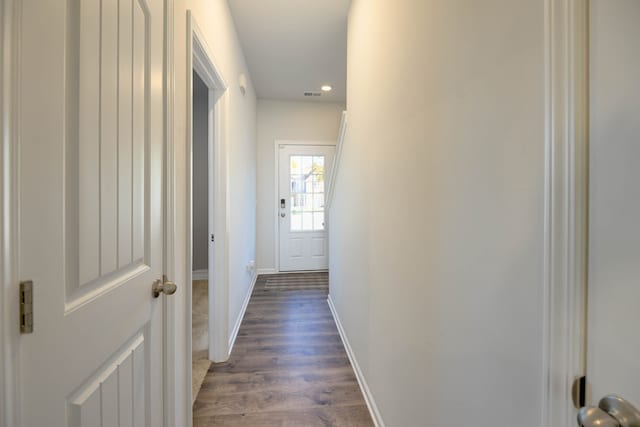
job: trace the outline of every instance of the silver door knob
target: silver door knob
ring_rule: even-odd
[[[286,213],[282,213],[279,215],[283,218],[286,217]]]
[[[607,413],[601,409],[597,407],[585,407],[580,410],[578,417],[578,425],[581,427],[620,427],[617,421],[611,416]]]
[[[629,402],[622,398],[614,395],[608,395],[600,400],[598,407],[585,407],[580,410],[578,416],[578,425],[582,427],[640,427],[640,411]]]
[[[165,280],[158,279],[153,282],[152,289],[152,294],[154,298],[158,298],[162,292],[166,295],[172,295],[177,291],[177,286],[174,282],[166,280],[166,277]]]

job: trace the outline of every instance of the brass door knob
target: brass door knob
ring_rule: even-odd
[[[158,279],[153,282],[152,289],[152,294],[154,298],[158,298],[162,292],[166,295],[172,295],[177,291],[177,286],[174,282],[166,280],[166,277],[165,280]]]

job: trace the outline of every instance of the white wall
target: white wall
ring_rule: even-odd
[[[188,156],[185,148],[186,120],[186,88],[187,66],[186,48],[187,44],[186,21],[186,10],[190,9],[201,30],[212,53],[216,64],[229,87],[225,100],[228,113],[226,119],[227,163],[229,191],[228,215],[230,219],[227,237],[229,256],[227,268],[229,288],[228,295],[229,309],[227,325],[229,334],[240,312],[241,306],[252,282],[252,275],[246,268],[248,261],[255,260],[256,182],[255,168],[256,162],[256,96],[226,0],[176,0],[174,4],[174,96],[174,142],[176,146],[176,205],[175,278],[179,285],[186,282],[186,193],[186,178],[185,168]],[[183,405],[175,409],[176,425],[188,426],[191,422],[188,411],[191,406],[190,392],[187,388],[187,376],[184,370],[189,365],[187,339],[183,332],[190,317],[184,310],[186,305],[184,287],[179,287],[179,291],[173,297],[176,320],[176,332],[175,355],[178,365],[175,380],[175,393],[182,399]],[[241,94],[238,84],[238,76],[242,72],[249,78],[245,96]]]
[[[258,157],[257,170],[257,266],[262,271],[273,271],[276,267],[275,245],[276,239],[276,217],[275,208],[276,194],[274,172],[274,144],[276,140],[333,141],[337,139],[341,115],[345,104],[335,103],[305,102],[269,100],[259,99],[257,105],[257,138],[258,144],[257,153]]]
[[[193,125],[192,129],[193,141],[193,219],[192,227],[193,239],[193,270],[208,270],[208,262],[209,233],[208,214],[208,109],[208,88],[198,75],[193,71]]]
[[[544,66],[544,2],[537,0],[397,0],[353,0],[349,21],[347,106],[349,122],[331,213],[330,266],[330,293],[358,363],[387,426],[431,425],[488,427],[503,426],[541,427],[543,317]]]

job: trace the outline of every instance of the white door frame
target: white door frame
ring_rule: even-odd
[[[195,69],[209,88],[209,165],[214,164],[211,158],[215,159],[215,187],[209,187],[209,212],[214,212],[216,245],[220,249],[214,252],[215,269],[209,268],[209,273],[215,276],[209,280],[209,312],[215,314],[209,318],[209,358],[213,360],[224,360],[228,359],[227,320],[228,316],[226,259],[228,255],[228,245],[226,237],[228,228],[227,201],[228,196],[227,185],[226,125],[228,106],[227,86],[201,31],[189,9],[186,15],[186,86],[175,87],[174,25],[175,19],[172,0],[165,0],[167,4],[166,11],[166,58],[167,64],[166,77],[167,99],[166,103],[167,151],[166,191],[167,207],[167,258],[172,261],[166,264],[168,278],[176,277],[174,266],[184,262],[185,270],[184,282],[185,294],[183,310],[185,329],[176,330],[178,310],[172,306],[165,312],[167,341],[177,343],[177,337],[184,334],[187,342],[187,354],[191,356],[192,340],[192,268],[193,260],[192,207],[193,89],[193,73]],[[167,375],[165,426],[181,425],[175,417],[176,409],[182,406],[187,412],[185,421],[189,427],[193,420],[191,388],[192,376],[192,357],[186,357],[183,366],[178,366],[174,349],[166,349],[165,367]],[[174,100],[175,92],[185,90],[186,115],[185,132],[186,152],[184,165],[176,164],[179,149],[173,141]],[[186,225],[184,230],[178,229],[176,211],[184,207],[176,205],[176,195],[184,191],[186,195],[185,217]],[[176,374],[186,376],[187,396],[176,396],[174,382]],[[184,231],[187,254],[175,254],[175,243]],[[186,177],[186,187],[177,186],[177,174],[184,166]]]
[[[571,397],[571,388],[574,379],[585,374],[586,288],[587,283],[588,205],[588,0],[545,0],[545,105],[546,137],[545,194],[544,295],[543,364],[544,386],[542,392],[542,427],[562,427],[576,425],[576,412]]]
[[[312,146],[316,145],[325,146],[336,146],[336,141],[323,141],[301,140],[275,140],[274,145],[274,179],[275,197],[273,201],[273,204],[275,216],[275,237],[274,241],[275,265],[275,271],[280,274],[280,225],[279,216],[280,212],[279,201],[279,150],[281,145],[289,145]],[[329,213],[328,208],[325,211],[325,218],[327,237],[329,232]]]
[[[228,172],[226,123],[228,104],[228,87],[217,65],[211,50],[205,42],[205,38],[189,9],[187,15],[187,103],[187,211],[187,305],[185,312],[188,316],[186,333],[190,352],[192,323],[191,317],[192,297],[192,167],[192,115],[193,89],[192,74],[195,70],[209,89],[209,164],[213,166],[215,173],[209,175],[214,181],[214,185],[209,187],[209,212],[213,214],[215,223],[213,228],[215,237],[214,266],[210,265],[213,259],[209,256],[209,358],[215,362],[227,361],[229,355],[228,332],[228,289],[227,272],[229,215],[227,211],[228,203]],[[188,372],[191,377],[191,357],[188,361]]]
[[[165,141],[164,154],[164,186],[163,190],[164,200],[164,242],[163,257],[164,273],[169,280],[176,280],[175,265],[175,222],[176,218],[175,187],[175,169],[174,118],[175,79],[174,70],[174,0],[164,0],[165,38],[164,79],[163,85],[165,89],[164,100],[164,135]],[[179,402],[176,395],[176,360],[174,347],[177,340],[175,324],[176,316],[176,305],[174,298],[164,298],[163,305],[164,316],[163,333],[164,340],[163,349],[163,373],[165,377],[163,382],[164,416],[164,427],[175,426],[175,415]]]
[[[18,288],[17,265],[18,241],[17,236],[19,212],[18,184],[18,155],[19,141],[16,132],[18,121],[18,99],[16,91],[19,76],[16,72],[18,64],[17,50],[20,27],[20,3],[13,0],[0,0],[0,20],[2,31],[0,35],[0,136],[0,427],[13,427],[21,425],[19,418],[20,392],[18,377],[19,367],[19,360],[17,356],[19,343],[18,302]]]

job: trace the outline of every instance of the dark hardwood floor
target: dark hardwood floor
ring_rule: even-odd
[[[211,366],[194,405],[194,426],[297,426],[373,426],[372,421],[327,303],[328,277],[327,273],[302,273],[262,276],[258,278],[229,361]]]

